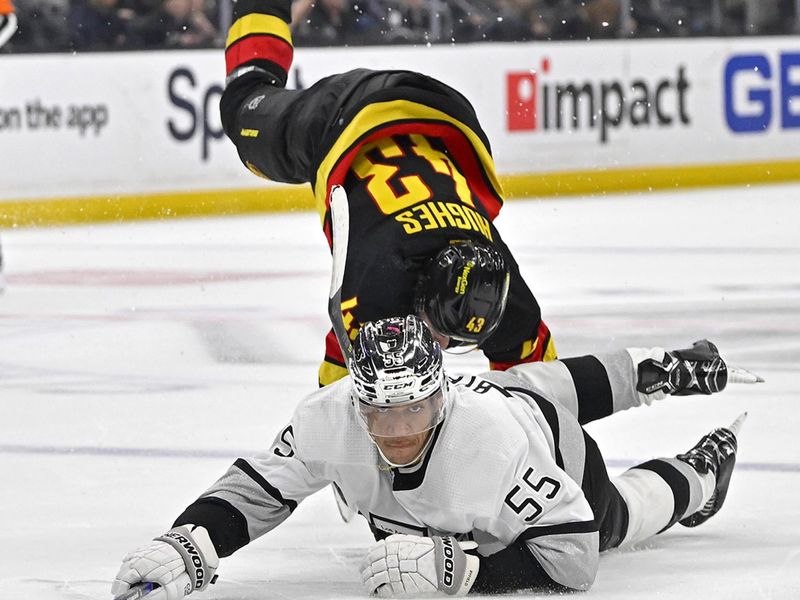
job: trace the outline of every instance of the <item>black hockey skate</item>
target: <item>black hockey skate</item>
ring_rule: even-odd
[[[728,369],[724,360],[720,357],[717,347],[707,340],[701,340],[694,343],[692,348],[667,352],[662,362],[649,359],[639,364],[637,390],[643,393],[650,394],[661,390],[672,395],[712,394],[723,390],[728,382]]]
[[[732,425],[726,428],[718,428],[703,437],[692,449],[676,458],[690,465],[699,473],[704,474],[712,472],[716,479],[714,493],[702,508],[679,522],[686,527],[695,527],[705,522],[720,510],[726,498],[731,476],[734,468],[738,446],[737,436],[748,413],[744,413],[738,417]]]

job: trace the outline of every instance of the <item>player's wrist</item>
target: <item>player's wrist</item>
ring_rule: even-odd
[[[480,558],[475,554],[467,552],[474,551],[477,546],[476,542],[459,542],[452,536],[437,537],[433,538],[435,549],[435,560],[439,590],[449,595],[460,596],[466,595],[470,591],[476,580],[480,567]]]
[[[460,589],[458,595],[466,595],[471,591],[474,585],[480,571],[481,559],[479,555],[468,552],[465,552],[465,560],[466,564],[465,569],[465,575]]]
[[[241,78],[257,79],[276,87],[280,87],[278,78],[267,70],[258,66],[250,64],[246,64],[236,68],[229,73],[226,78],[226,86]]]
[[[219,558],[207,530],[203,527],[190,525],[176,526],[154,540],[168,543],[177,550],[183,560],[191,582],[191,591],[202,591],[210,584],[216,581],[216,573],[219,563]]]

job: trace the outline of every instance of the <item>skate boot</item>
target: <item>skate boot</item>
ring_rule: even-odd
[[[720,357],[717,347],[707,340],[701,340],[694,343],[693,348],[666,352],[662,363],[651,358],[639,364],[637,390],[648,395],[660,391],[673,395],[712,394],[723,390],[728,382],[728,369],[724,360]]]
[[[701,509],[678,522],[687,527],[695,527],[705,522],[720,510],[726,498],[732,472],[734,468],[738,446],[737,435],[748,413],[742,413],[732,425],[726,428],[718,428],[706,435],[689,451],[676,457],[679,460],[688,464],[700,474],[713,473],[715,477],[715,488],[711,497]]]

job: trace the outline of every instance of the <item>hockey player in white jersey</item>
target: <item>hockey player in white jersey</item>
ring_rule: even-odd
[[[175,600],[214,582],[220,558],[231,554],[285,521],[303,499],[333,482],[350,506],[368,520],[377,540],[360,567],[366,591],[383,596],[508,592],[521,589],[586,590],[593,584],[601,550],[644,540],[678,523],[692,527],[712,517],[724,503],[736,455],[739,420],[730,427],[715,429],[685,454],[645,462],[610,480],[595,442],[582,430],[582,424],[674,394],[710,394],[725,388],[729,371],[713,344],[703,341],[688,350],[630,349],[601,355],[519,365],[504,372],[489,372],[480,376],[444,375],[440,348],[422,322],[412,315],[364,324],[355,343],[349,376],[316,392],[300,403],[293,417],[264,454],[238,461],[178,517],[170,531],[125,557],[111,589],[116,597],[154,588],[147,600]]]

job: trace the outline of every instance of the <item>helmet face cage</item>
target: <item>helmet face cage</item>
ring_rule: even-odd
[[[446,403],[444,392],[441,388],[433,395],[418,401],[396,405],[389,404],[384,406],[379,406],[361,401],[358,402],[358,414],[362,424],[373,438],[392,438],[414,436],[424,433],[436,427],[444,419]]]
[[[416,300],[416,308],[419,313],[424,312],[434,328],[451,339],[448,349],[469,344],[473,347],[485,341],[496,329],[505,310],[510,280],[510,275],[502,255],[492,247],[472,241],[457,241],[442,250],[430,263],[420,285]]]

